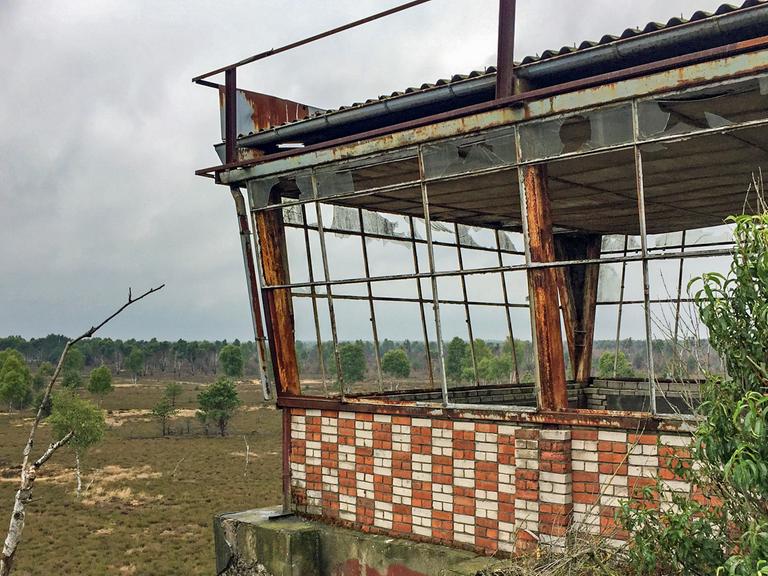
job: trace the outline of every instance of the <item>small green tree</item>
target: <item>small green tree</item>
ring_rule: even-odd
[[[390,350],[383,355],[381,367],[384,373],[394,378],[406,378],[410,375],[411,365],[406,352],[401,348],[399,348]]]
[[[662,483],[646,492],[649,497],[671,499],[671,507],[624,505],[621,510],[623,526],[634,534],[629,552],[638,572],[645,575],[666,574],[736,576],[765,576],[768,572],[768,399],[766,394],[768,346],[768,213],[754,216],[742,216],[730,219],[735,224],[733,256],[728,274],[708,273],[688,284],[700,317],[709,332],[709,342],[726,364],[727,376],[709,375],[703,389],[699,414],[704,418],[695,433],[690,449],[691,461],[671,459],[676,475],[691,483],[698,498],[668,492]],[[701,504],[701,496],[709,498],[708,505]]]
[[[53,373],[54,369],[53,365],[49,362],[45,361],[40,364],[37,371],[33,377],[32,386],[35,392],[39,392],[47,385],[49,380]]]
[[[72,370],[68,370],[63,372],[62,381],[62,386],[71,390],[79,389],[82,385],[82,374],[78,371]]]
[[[64,361],[62,369],[65,372],[71,371],[82,372],[85,366],[85,357],[79,348],[73,346],[69,351]]]
[[[606,379],[615,377],[624,378],[631,378],[635,377],[635,373],[630,362],[624,353],[619,350],[618,355],[611,352],[606,352],[601,355],[598,364],[598,377]]]
[[[0,351],[0,400],[7,404],[10,412],[14,406],[18,409],[25,407],[32,399],[32,378],[23,356],[18,351],[11,349]]]
[[[175,408],[177,399],[181,394],[183,390],[181,385],[177,382],[170,382],[166,385],[164,394],[170,403],[171,407]]]
[[[339,346],[339,351],[340,363],[343,376],[344,382],[348,384],[358,382],[364,379],[367,368],[363,343],[360,341],[352,343],[344,343]]]
[[[76,493],[79,498],[82,489],[81,460],[86,451],[103,438],[106,426],[103,411],[87,400],[80,398],[70,391],[63,391],[53,395],[51,414],[48,419],[52,427],[55,439],[60,440],[72,432],[72,437],[69,444],[75,452],[76,468]]]
[[[106,365],[102,365],[91,372],[88,385],[88,391],[93,394],[99,396],[99,402],[101,405],[104,395],[113,392],[112,374],[110,370]]]
[[[152,408],[152,415],[160,421],[161,425],[161,433],[164,438],[168,432],[168,423],[170,419],[177,411],[168,398],[164,398]]]
[[[219,357],[219,361],[226,376],[232,378],[241,377],[243,373],[243,356],[241,346],[233,344],[228,344],[222,348]]]
[[[454,337],[449,343],[446,350],[445,359],[445,366],[446,376],[450,381],[458,382],[462,380],[462,376],[464,360],[468,349],[468,345],[465,341],[458,337]]]
[[[142,350],[137,347],[133,347],[125,361],[125,368],[131,373],[134,385],[135,384],[144,368],[145,359]]]
[[[229,422],[237,409],[241,404],[234,382],[227,378],[222,377],[198,394],[198,402],[199,408],[197,415],[203,424],[214,423],[219,429],[221,436],[225,436]]]

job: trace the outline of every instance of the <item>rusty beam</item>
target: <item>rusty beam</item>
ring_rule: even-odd
[[[412,0],[412,1],[332,29],[303,39],[283,46],[265,51],[241,60],[235,63],[215,69],[195,77],[191,80],[195,83],[203,84],[202,80],[223,72],[228,72],[242,66],[313,42],[341,32],[376,20],[405,10],[430,1],[431,0]]]
[[[599,274],[599,264],[589,264],[556,269],[559,277],[558,286],[574,381],[585,384],[590,378]],[[561,234],[555,236],[555,252],[558,260],[589,259],[596,259],[600,257],[602,236],[598,234]]]
[[[236,79],[236,69],[227,70],[225,76],[224,99],[224,137],[226,149],[225,157],[227,163],[238,162],[237,148],[237,144]]]
[[[535,336],[538,361],[539,389],[539,409],[560,411],[568,409],[568,402],[558,296],[558,274],[554,268],[528,269],[529,288],[534,309]],[[555,255],[546,165],[530,165],[522,168],[526,205],[530,256],[531,262],[555,262]]]
[[[264,290],[263,295],[274,372],[277,395],[293,394],[301,394],[298,366],[295,350],[294,318],[290,288],[279,289]],[[282,221],[282,213],[277,211],[255,213],[254,218],[260,249],[262,274],[266,285],[275,284],[286,284],[290,282],[286,245],[285,231]]]
[[[496,98],[504,98],[514,95],[514,52],[515,30],[516,0],[499,0],[498,38],[497,57]]]
[[[260,306],[256,266],[254,261],[250,227],[248,221],[248,216],[243,195],[238,187],[232,186],[230,190],[235,204],[241,242],[241,249],[244,263],[255,341],[257,348],[257,357],[264,401],[271,399],[272,393],[267,369],[265,336]]]
[[[233,169],[249,167],[262,163],[343,145],[466,116],[512,106],[518,106],[528,101],[550,97],[566,93],[600,86],[681,67],[758,50],[768,48],[768,36],[763,36],[758,38],[726,45],[693,53],[589,77],[542,88],[529,90],[501,98],[403,122],[318,143],[291,150],[287,150],[266,155],[258,158],[200,169],[195,172],[196,175],[205,176]],[[708,79],[687,81],[679,87],[691,87],[708,83]],[[731,76],[734,78],[755,73],[754,70],[745,70],[740,74]]]

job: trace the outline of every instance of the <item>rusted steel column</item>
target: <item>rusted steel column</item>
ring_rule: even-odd
[[[272,396],[271,386],[268,373],[266,355],[266,343],[259,299],[259,289],[256,277],[257,273],[253,255],[251,240],[251,234],[244,197],[238,187],[231,185],[230,190],[235,203],[241,241],[241,247],[245,269],[252,321],[257,352],[257,358],[260,378],[264,400],[270,400]]]
[[[238,160],[237,153],[237,143],[236,88],[236,69],[232,68],[225,71],[225,93],[224,97],[225,115],[225,151],[226,163],[233,163]]]
[[[529,285],[534,311],[535,334],[538,359],[538,367],[540,388],[539,393],[539,409],[558,411],[567,409],[568,403],[558,297],[558,274],[554,268],[540,268],[528,270]],[[547,171],[545,165],[534,165],[522,167],[527,209],[526,216],[528,229],[530,257],[532,262],[555,262],[555,255],[547,180]]]
[[[290,283],[285,234],[280,210],[258,211],[254,216],[260,249],[262,274],[265,282],[264,301],[269,339],[277,392],[277,396],[296,395],[301,394],[298,366],[295,350],[295,329],[291,293],[289,288],[269,289],[270,285],[284,285]]]
[[[510,97],[514,91],[514,52],[516,0],[499,0],[498,42],[497,57],[496,98]]]
[[[575,381],[582,383],[587,382],[590,378],[599,274],[599,264],[588,264],[558,268],[559,282],[559,291],[571,363]],[[598,234],[579,235],[569,234],[555,236],[555,251],[559,260],[599,259],[600,255],[602,236]]]

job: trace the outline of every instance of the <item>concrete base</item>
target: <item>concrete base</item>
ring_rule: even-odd
[[[278,507],[217,515],[214,523],[217,575],[226,576],[474,576],[496,563],[495,559],[479,557],[470,552],[446,547],[354,531],[294,517],[269,520],[281,511]]]

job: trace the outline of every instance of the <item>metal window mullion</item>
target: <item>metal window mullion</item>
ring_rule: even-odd
[[[513,325],[511,317],[511,306],[509,300],[507,289],[506,276],[504,272],[500,273],[507,326],[511,344],[511,355],[513,362],[513,371],[510,372],[510,384],[519,383],[519,373],[517,353],[513,329]],[[503,261],[500,238],[500,231],[496,228],[495,235],[499,267],[503,267]]]
[[[637,144],[639,132],[637,101],[634,99],[632,108],[633,118],[633,129],[635,140],[634,150],[636,186],[641,244],[643,283],[643,290],[646,342],[648,367],[650,402],[650,410],[652,414],[657,414],[656,385],[652,341],[652,326],[651,321],[649,267],[647,239],[643,166],[642,154],[639,144]]]
[[[534,362],[534,380],[537,399],[537,408],[541,408],[541,382],[539,366],[538,341],[538,336],[535,317],[535,303],[531,301],[532,290],[530,273],[527,272],[528,289],[529,299],[529,309],[531,325],[533,354]],[[532,266],[530,247],[530,238],[527,217],[527,201],[523,171],[522,167],[517,170],[521,215],[521,224],[523,236],[525,262],[525,266],[529,271]],[[520,158],[522,154],[519,127],[515,126],[515,141],[517,158]]]
[[[461,275],[460,277],[465,315],[465,321],[467,325],[472,364],[475,381],[476,386],[480,386],[480,381],[475,346],[474,335],[472,326],[470,308],[468,302],[468,294],[465,276]],[[456,242],[456,246],[459,268],[460,271],[464,271],[462,251],[458,223],[454,223],[454,231]]]
[[[676,301],[674,329],[674,338],[675,350],[678,351],[678,344],[679,328],[680,314],[682,295],[682,286],[684,274],[684,265],[685,259],[681,258],[679,262],[678,279]],[[681,249],[681,254],[685,252],[686,238],[686,230],[682,230]]]
[[[433,389],[435,385],[429,337],[426,320],[426,315],[424,311],[424,303],[423,292],[420,279],[416,277],[418,303],[423,334],[425,345],[425,349],[430,385]],[[413,216],[409,216],[409,222],[414,270],[415,274],[419,275],[419,266],[414,221]]]
[[[383,392],[383,382],[380,347],[373,294],[371,281],[369,279],[366,283],[367,289],[370,317],[374,342],[374,348],[376,363],[378,383],[380,392]],[[360,235],[363,253],[364,269],[365,275],[368,280],[371,276],[368,256],[366,234],[364,228],[363,215],[362,208],[358,208],[358,212],[360,229]]]
[[[441,370],[441,393],[443,406],[447,406],[449,402],[444,348],[443,343],[439,302],[437,280],[435,273],[435,264],[434,247],[432,241],[431,222],[429,212],[429,203],[427,185],[424,181],[425,170],[424,165],[423,150],[421,146],[418,149],[419,170],[421,181],[421,188],[424,218],[426,231],[429,266],[430,272],[429,276],[431,280],[437,344]]]
[[[615,378],[617,374],[620,339],[625,291],[625,282],[627,266],[627,261],[621,263],[622,264],[618,310],[616,328],[615,348],[614,355],[613,377]],[[628,249],[629,236],[625,234],[623,254],[626,257]]]
[[[340,395],[343,401],[345,394],[343,375],[341,367],[340,355],[335,314],[332,291],[332,285],[326,284],[326,295],[328,304],[331,330],[337,374]],[[321,251],[324,274],[326,281],[330,281],[329,269],[326,244],[323,225],[321,205],[319,201],[315,204],[317,216],[317,220]],[[311,177],[312,186],[315,197],[317,197],[317,182],[314,172]]]
[[[327,379],[322,341],[322,334],[319,321],[319,313],[317,303],[317,292],[314,284],[310,286],[310,292],[314,321],[317,344],[319,366],[321,373],[321,380],[324,392],[327,395],[328,394]],[[301,206],[305,247],[307,258],[308,274],[310,282],[314,283],[314,275],[309,228],[307,225],[307,218],[306,205]]]

